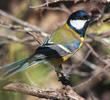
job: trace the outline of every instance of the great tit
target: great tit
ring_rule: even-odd
[[[85,36],[85,32],[89,23],[90,19],[90,17],[87,12],[80,10],[71,14],[68,19],[66,23],[62,26],[53,32],[51,36],[46,39],[37,49],[34,54],[26,58],[20,60],[16,62],[3,66],[0,67],[0,79],[2,80],[10,77],[14,75],[19,72],[23,72],[23,71],[29,74],[30,77],[33,72],[33,68],[35,73],[35,67],[46,66],[54,66],[55,68],[56,69],[60,67],[61,67],[62,63],[63,63],[69,58],[78,50],[79,50],[83,43]],[[59,70],[55,70],[59,73],[61,72]],[[34,65],[34,69],[33,67]]]

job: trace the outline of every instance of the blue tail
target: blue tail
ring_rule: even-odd
[[[5,79],[17,73],[18,72],[19,72],[24,69],[29,67],[32,62],[31,58],[34,56],[30,56],[26,58],[25,58],[10,64],[4,66],[0,66],[0,80],[3,80],[5,77]]]

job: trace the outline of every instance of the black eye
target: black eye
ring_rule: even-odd
[[[90,19],[90,16],[83,16],[83,17],[85,20]]]
[[[83,20],[83,17],[82,16],[78,16],[77,19],[82,20]]]
[[[78,19],[83,20],[87,20],[91,17],[89,16],[78,16]]]

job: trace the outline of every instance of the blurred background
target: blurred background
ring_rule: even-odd
[[[89,25],[89,27],[87,31],[86,41],[89,45],[89,48],[85,45],[74,55],[67,61],[63,64],[64,72],[70,76],[71,77],[69,77],[73,85],[74,90],[80,95],[87,99],[88,100],[110,100],[110,72],[109,68],[110,64],[110,22],[110,5],[109,0],[0,0],[0,66],[16,61],[22,58],[24,58],[34,53],[34,52],[39,45],[39,44],[31,34],[32,34],[36,37],[39,42],[41,42],[54,31],[59,27],[65,23],[69,15],[73,12],[78,10],[82,10],[86,11],[94,18],[93,22]],[[38,87],[47,88],[55,88],[53,89],[61,88],[61,84],[58,80],[56,74],[53,69],[51,69],[47,67],[42,67],[37,69],[38,72],[35,78],[36,84],[37,82]],[[46,100],[44,99],[40,99],[36,97],[22,94],[22,93],[13,92],[5,91],[0,91],[0,100]],[[23,25],[26,21],[28,24]],[[23,74],[19,75],[19,76],[23,77]],[[107,69],[104,70],[104,69],[107,65]],[[26,31],[30,31],[31,29],[31,33]],[[6,12],[5,14],[3,13]],[[32,24],[33,26],[30,25]],[[38,27],[38,32],[37,30]]]

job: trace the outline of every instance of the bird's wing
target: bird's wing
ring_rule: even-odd
[[[48,43],[48,42],[38,48],[35,53],[36,59],[42,59],[49,58],[54,57],[52,58],[56,57],[54,58],[60,58],[66,56],[70,54],[72,54],[79,48],[81,43],[80,40],[76,40],[78,41],[74,41],[73,43],[66,44],[62,44]]]
[[[79,48],[81,41],[74,37],[74,36],[72,32],[67,30],[65,26],[65,25],[61,27],[52,33],[52,35],[46,39],[40,47],[36,50],[35,55],[37,59],[43,59],[53,57],[63,57],[69,54],[74,53],[75,50]],[[76,34],[75,32],[74,34]]]
[[[52,58],[56,57],[54,58],[60,58],[67,55],[72,53],[69,49],[64,46],[60,44],[47,44],[49,45],[41,46],[36,50],[34,58],[35,56],[36,58],[37,59],[41,59]]]

